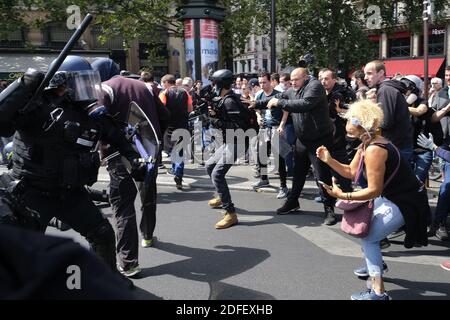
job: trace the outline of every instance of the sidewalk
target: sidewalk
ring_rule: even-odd
[[[254,191],[252,184],[258,180],[253,177],[253,165],[236,164],[232,167],[226,176],[227,182],[230,190],[243,191]],[[211,180],[207,174],[204,166],[197,164],[186,163],[183,181],[183,191],[195,188],[214,190]],[[272,168],[268,166],[270,186],[258,190],[258,192],[262,192],[277,193],[279,188],[279,177],[269,170]],[[167,174],[167,170],[160,169],[156,184],[163,186],[171,186],[175,187],[174,176]],[[430,181],[428,191],[428,196],[432,205],[436,204],[439,191],[440,182]],[[308,177],[302,193],[312,195],[318,195],[319,191],[313,177]],[[101,167],[99,172],[98,181],[109,183],[109,175],[105,167]],[[165,157],[162,162],[168,170],[171,166],[169,160]],[[0,166],[0,174],[7,171],[5,166]],[[287,184],[290,189],[292,185],[292,178],[288,178]]]

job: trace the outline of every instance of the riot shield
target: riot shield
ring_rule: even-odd
[[[148,183],[156,166],[161,144],[155,129],[152,123],[137,103],[133,101],[130,105],[128,116],[128,123],[127,134],[132,140],[137,152],[141,155],[141,161],[147,162],[147,173],[144,182]]]

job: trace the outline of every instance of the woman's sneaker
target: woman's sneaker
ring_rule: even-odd
[[[376,292],[372,289],[361,292],[352,294],[351,296],[351,300],[391,300],[391,297],[385,292],[381,295],[376,294]]]
[[[358,268],[353,271],[356,276],[364,278],[365,277],[369,277],[369,274],[366,266],[364,266],[359,268]],[[388,272],[388,268],[387,264],[383,261],[383,274]]]

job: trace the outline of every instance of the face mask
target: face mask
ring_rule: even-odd
[[[357,90],[358,88],[358,86],[355,80],[351,80],[351,86],[353,90]]]
[[[221,91],[222,90],[218,88],[216,84],[214,87],[214,93],[216,96],[220,96]]]
[[[410,95],[406,97],[406,100],[409,105],[411,105],[416,102],[418,98],[416,94],[412,93]]]

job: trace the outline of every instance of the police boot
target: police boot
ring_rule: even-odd
[[[236,214],[235,212],[231,212],[225,211],[222,220],[219,221],[215,226],[216,229],[223,229],[228,228],[238,223],[238,219]]]

